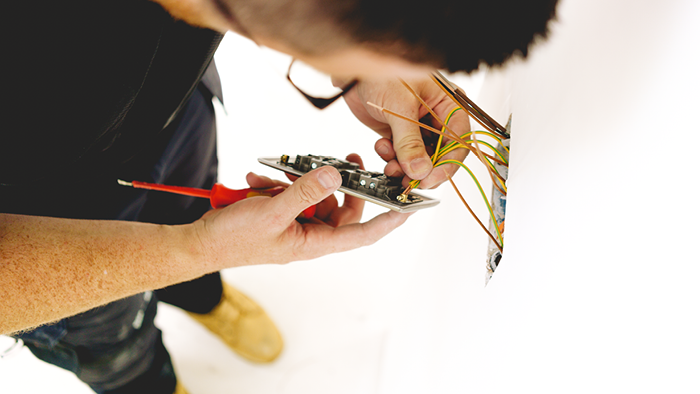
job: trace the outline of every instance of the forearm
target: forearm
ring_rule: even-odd
[[[0,334],[23,330],[79,313],[103,304],[147,290],[159,288],[195,278],[214,270],[199,262],[197,250],[189,235],[187,226],[164,226],[132,222],[75,220],[17,215],[0,214]]]
[[[294,219],[307,207],[318,204],[331,195],[341,184],[341,176],[333,167],[325,166],[303,175],[277,197],[250,197],[224,208],[211,211],[192,224],[180,226],[165,226],[130,222],[73,220],[0,214],[0,334],[29,328],[75,314],[133,294],[182,282],[229,267],[269,263],[282,264],[292,261],[310,259],[372,244],[403,223],[409,215],[390,212],[382,214],[365,223],[356,223],[362,214],[362,207],[352,202],[334,217],[332,226],[321,223],[299,223]],[[262,188],[274,186],[274,182],[249,174],[249,185]]]

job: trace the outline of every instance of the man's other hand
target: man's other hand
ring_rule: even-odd
[[[293,261],[311,259],[332,253],[345,251],[372,244],[405,222],[409,215],[391,211],[380,215],[365,223],[359,223],[364,205],[353,198],[347,199],[342,207],[338,206],[333,194],[341,184],[341,176],[334,167],[325,166],[308,173],[298,179],[282,193],[274,197],[254,197],[242,200],[225,208],[211,211],[192,225],[193,234],[198,241],[195,249],[204,264],[210,265],[211,270],[244,265],[276,263],[281,264]],[[284,182],[275,181],[251,173],[246,177],[251,187],[287,186]],[[317,221],[301,223],[295,219],[305,208],[318,203],[317,216],[322,215]]]
[[[437,129],[442,127],[398,79],[361,80],[344,98],[350,109],[359,120],[383,137],[375,143],[375,151],[387,162],[385,173],[389,176],[407,176],[404,180],[405,185],[412,179],[421,179],[421,188],[432,188],[447,180],[443,170],[434,170],[430,159],[439,136],[432,132],[420,129],[417,125],[381,111],[367,104],[368,101],[387,109],[410,118],[421,121]],[[423,78],[406,81],[413,89],[443,121],[452,110],[458,106],[427,76]],[[450,129],[460,135],[470,131],[468,114],[460,110],[453,115],[448,125]],[[458,149],[449,153],[443,158],[463,161],[467,154],[466,149]],[[444,166],[451,175],[457,171],[457,165],[449,164]],[[336,79],[333,84],[342,85],[344,81]],[[451,141],[443,139],[443,147]]]

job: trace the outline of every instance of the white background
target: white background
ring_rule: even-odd
[[[228,393],[617,392],[698,392],[699,353],[697,220],[696,189],[699,97],[698,53],[700,5],[692,1],[641,2],[563,1],[550,41],[538,47],[526,63],[515,63],[489,75],[483,80],[458,79],[470,96],[502,123],[513,112],[513,132],[504,259],[487,289],[483,287],[486,239],[447,185],[432,193],[443,201],[438,207],[413,215],[405,225],[372,247],[310,261],[227,270],[223,276],[262,304],[279,325],[288,346],[278,361],[270,366],[251,365],[235,355],[179,311],[163,305],[158,320],[182,380],[192,393]],[[384,166],[371,150],[376,136],[355,121],[341,102],[320,113],[310,106],[260,59],[258,48],[245,40],[227,37],[217,54],[228,115],[220,124],[221,181],[232,188],[245,187],[244,176],[249,170],[280,178],[280,174],[255,163],[258,156],[313,153],[342,157],[351,152],[361,153],[368,169],[379,170]],[[88,392],[73,376],[34,360],[26,349],[0,362],[1,392]],[[478,209],[479,197],[465,173],[455,179],[468,200]],[[383,211],[368,207],[365,220]]]

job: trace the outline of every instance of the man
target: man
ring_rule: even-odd
[[[320,168],[300,178],[275,198],[252,198],[204,215],[207,201],[150,195],[116,186],[116,178],[149,180],[198,187],[210,187],[216,177],[215,134],[210,98],[221,97],[210,60],[223,31],[233,30],[263,45],[285,52],[331,75],[338,86],[348,87],[344,98],[358,118],[382,136],[374,148],[387,163],[386,174],[423,180],[423,187],[436,186],[445,176],[432,168],[418,128],[366,106],[367,100],[418,119],[427,113],[393,77],[402,75],[441,117],[455,106],[424,74],[434,66],[471,71],[481,63],[500,64],[516,50],[525,53],[532,39],[544,33],[555,2],[475,5],[450,1],[423,10],[404,7],[401,3],[258,0],[162,0],[157,4],[143,0],[79,1],[12,4],[6,14],[16,16],[8,49],[14,62],[8,65],[6,91],[13,101],[3,112],[4,124],[1,147],[0,284],[0,333],[27,331],[21,336],[38,357],[73,371],[98,393],[140,392],[171,393],[178,389],[169,358],[153,322],[156,305],[150,290],[159,289],[156,297],[184,308],[247,357],[259,361],[273,360],[281,348],[281,338],[259,307],[220,281],[217,272],[226,267],[307,259],[371,244],[405,221],[407,216],[390,211],[360,225],[362,205],[350,198],[341,208],[330,197],[340,184],[340,176],[333,168]],[[300,224],[294,219],[304,208],[317,203],[325,205],[327,225]],[[238,346],[245,332],[259,336],[268,351]],[[483,13],[483,24],[457,24],[473,7]],[[267,187],[279,183],[253,174],[246,179],[252,187]],[[468,131],[467,116],[459,111],[453,119],[455,131]],[[494,33],[485,41],[472,38],[486,27]],[[472,47],[458,48],[463,39]]]

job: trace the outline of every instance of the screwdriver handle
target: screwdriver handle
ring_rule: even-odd
[[[249,197],[263,195],[264,190],[260,190],[260,193],[255,194],[255,192],[251,188],[236,190],[228,188],[217,182],[212,188],[209,196],[212,207],[216,209],[222,208]],[[272,195],[268,194],[266,195],[270,196]]]

